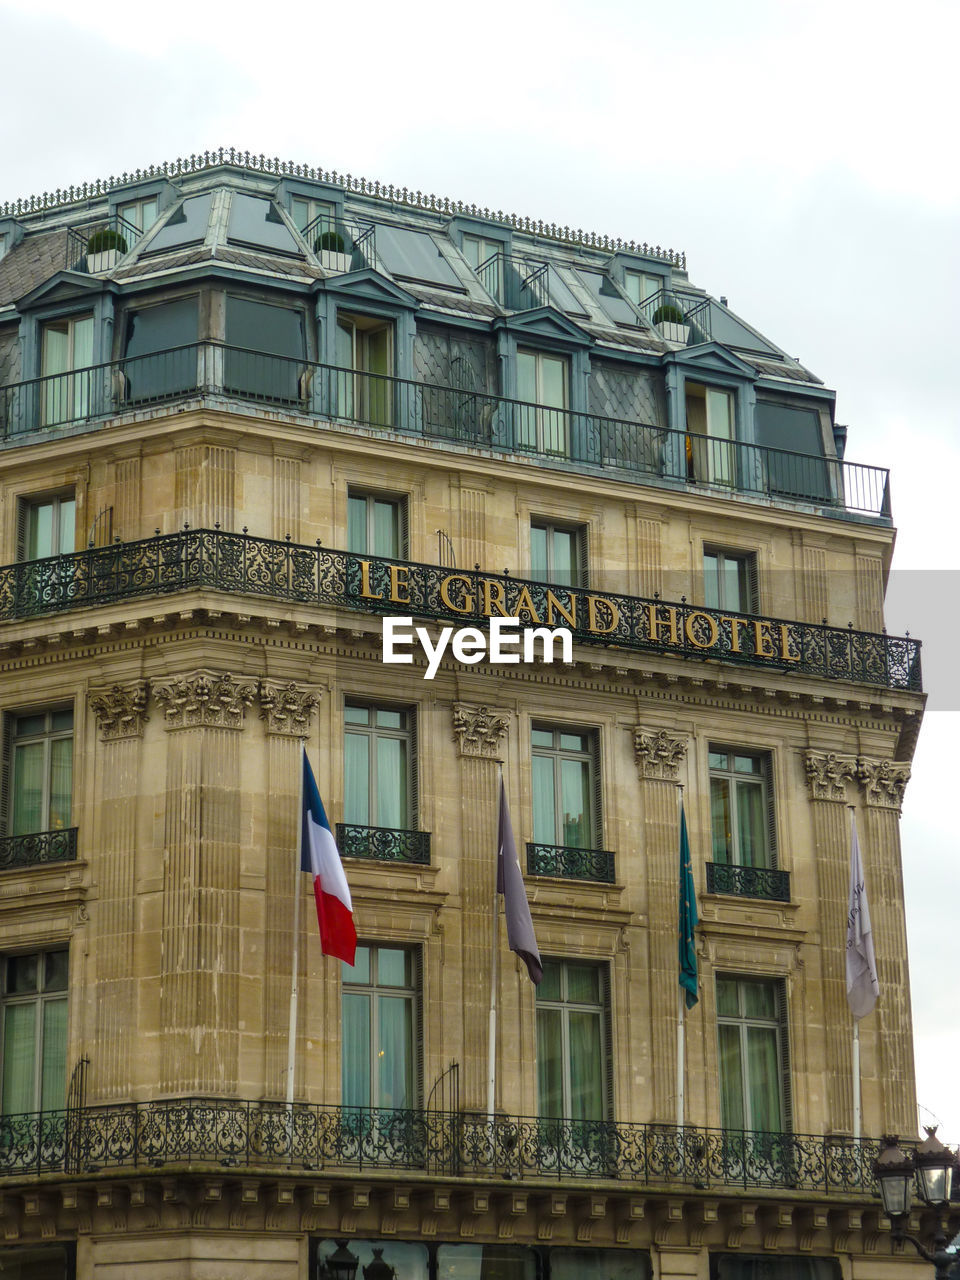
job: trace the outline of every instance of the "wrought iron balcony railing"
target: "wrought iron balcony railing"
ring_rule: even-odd
[[[529,1180],[602,1179],[645,1187],[685,1185],[700,1188],[796,1189],[824,1193],[877,1195],[872,1163],[880,1149],[877,1140],[707,1129],[607,1121],[566,1120],[498,1115],[492,1122],[478,1114],[412,1109],[378,1109],[246,1101],[209,1097],[190,1097],[0,1117],[0,1177],[122,1169],[162,1169],[170,1165],[217,1164],[230,1168],[356,1171],[377,1168],[415,1170],[434,1176]]]
[[[69,229],[67,234],[65,267],[69,270],[84,272],[96,272],[110,268],[139,241],[144,233],[118,212],[81,227]]]
[[[285,409],[330,421],[381,428],[461,446],[522,455],[547,466],[610,468],[643,484],[678,486],[695,485],[707,492],[803,503],[839,515],[854,513],[888,521],[890,517],[889,472],[885,469],[739,441],[724,440],[628,421],[211,343],[197,343],[138,357],[17,383],[0,389],[0,439],[9,440],[24,434],[101,421],[120,413],[188,399],[216,396]]]
[[[76,860],[78,828],[64,828],[45,832],[24,835],[0,836],[0,871],[18,869]]]
[[[615,883],[615,855],[612,851],[548,845],[528,842],[526,847],[527,853],[527,874],[608,883]]]
[[[640,309],[645,319],[669,340],[691,345],[710,340],[712,336],[712,321],[709,298],[661,288],[640,302]]]
[[[577,643],[722,661],[889,688],[920,690],[920,641],[810,623],[765,618],[612,593],[601,593],[493,574],[458,571],[442,566],[361,557],[342,551],[214,530],[185,530],[181,532],[0,567],[0,622],[200,589],[375,614],[408,614],[459,625],[482,624],[494,613],[519,618],[522,625],[568,627]]]
[[[343,856],[372,859],[382,861],[429,865],[431,832],[338,823],[336,829],[338,849]]]
[[[707,892],[783,902],[790,902],[789,872],[773,868],[748,867],[706,862]]]

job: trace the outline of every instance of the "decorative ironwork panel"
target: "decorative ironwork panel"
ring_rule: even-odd
[[[338,823],[336,829],[338,849],[343,856],[429,865],[431,833],[416,830],[398,829]]]
[[[24,835],[0,837],[0,871],[37,866],[77,860],[77,827]]]
[[[526,847],[527,853],[527,874],[609,883],[615,883],[615,855],[611,851],[546,845],[528,842]]]
[[[772,868],[748,867],[706,862],[707,892],[786,902],[790,902],[789,872]]]

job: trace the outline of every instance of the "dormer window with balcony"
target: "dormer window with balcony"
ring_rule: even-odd
[[[299,405],[307,393],[305,314],[300,310],[227,294],[225,315],[224,390],[274,404]]]
[[[730,390],[686,382],[686,451],[687,479],[695,482],[728,485],[734,485],[736,476],[735,409],[735,396]]]
[[[334,388],[335,412],[337,416],[378,426],[391,426],[395,420],[393,371],[394,367],[394,323],[378,317],[338,312],[336,337],[337,369],[334,373]]]
[[[121,232],[126,227],[132,231],[133,237],[131,244],[142,237],[153,225],[159,215],[159,195],[153,195],[139,199],[126,202],[117,206],[117,213],[121,220]]]
[[[81,419],[89,413],[91,388],[90,379],[94,340],[94,318],[92,313],[47,321],[41,328],[41,425],[49,426]]]
[[[503,242],[482,236],[465,234],[462,238],[462,251],[469,265],[477,275],[486,291],[499,303],[504,304],[503,268],[504,264]]]
[[[570,430],[569,361],[567,357],[546,352],[519,349],[517,353],[517,383],[518,399],[522,402],[518,407],[518,444],[520,448],[542,453],[568,456],[570,451]]]

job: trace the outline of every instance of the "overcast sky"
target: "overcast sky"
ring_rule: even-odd
[[[838,390],[837,419],[850,425],[847,458],[891,468],[899,582],[887,625],[923,638],[930,704],[906,797],[902,829],[921,1117],[960,1142],[960,1000],[957,977],[957,855],[960,705],[956,635],[960,617],[956,511],[960,462],[955,358],[960,330],[956,68],[960,7],[953,3],[774,3],[769,0],[688,0],[678,3],[487,0],[480,6],[443,2],[288,3],[271,10],[244,2],[82,7],[73,0],[0,0],[4,108],[0,116],[0,202],[225,144],[686,251],[690,275]]]

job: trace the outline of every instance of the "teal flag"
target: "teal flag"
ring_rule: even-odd
[[[685,992],[686,1008],[692,1008],[698,1001],[698,971],[694,932],[698,922],[695,888],[692,873],[691,856],[684,811],[681,804],[680,825],[679,927],[678,929],[679,983]]]

